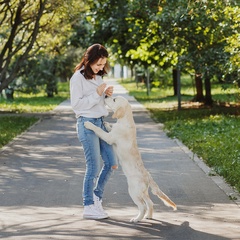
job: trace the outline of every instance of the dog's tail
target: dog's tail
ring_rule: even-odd
[[[149,185],[153,194],[157,196],[163,201],[166,206],[171,207],[174,209],[172,210],[177,210],[177,207],[175,203],[171,200],[170,200],[168,196],[161,191],[156,183],[153,179],[149,173]]]

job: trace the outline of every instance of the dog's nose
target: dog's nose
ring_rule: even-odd
[[[108,98],[107,94],[106,96],[105,94],[105,98]]]

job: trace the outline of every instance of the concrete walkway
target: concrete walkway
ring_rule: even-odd
[[[126,179],[120,167],[114,174],[110,180],[105,191],[103,202],[104,207],[110,216],[109,219],[99,221],[82,219],[82,205],[81,192],[85,166],[83,154],[75,132],[75,118],[68,101],[61,104],[50,115],[44,115],[40,121],[0,151],[0,239],[23,240],[69,239],[80,240],[144,239],[185,240],[215,240],[240,239],[240,219],[239,196],[219,177],[212,177],[208,175],[209,169],[183,145],[179,141],[168,138],[162,130],[160,124],[156,124],[150,117],[144,107],[127,94],[126,90],[113,80],[106,80],[109,85],[114,85],[115,95],[121,95],[127,98],[132,106],[137,129],[138,144],[146,167],[160,187],[178,206],[178,211],[174,212],[155,197],[151,195],[154,205],[154,220],[144,220],[137,224],[129,223],[130,218],[137,214],[137,209],[128,194]],[[235,201],[230,200],[228,195],[239,198]],[[108,121],[114,121],[109,116]]]

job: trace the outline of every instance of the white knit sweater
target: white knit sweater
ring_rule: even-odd
[[[80,69],[73,74],[73,75],[70,80],[70,95],[71,105],[76,115],[76,118],[80,117],[80,116],[92,118],[97,118],[108,115],[108,111],[106,107],[104,102],[105,94],[101,96],[99,96],[96,90],[98,86],[102,84],[103,80],[101,76],[97,75],[96,74],[96,79],[87,80],[80,72]]]

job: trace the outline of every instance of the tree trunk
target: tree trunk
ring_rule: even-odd
[[[211,85],[210,78],[208,74],[207,73],[204,80],[205,86],[205,105],[211,106],[213,102],[211,92]]]
[[[175,68],[173,68],[172,73],[173,80],[173,84],[174,96],[177,96],[177,76],[178,72],[176,71],[179,71]]]
[[[195,73],[195,81],[196,91],[196,95],[193,100],[197,102],[204,102],[203,87],[202,78],[202,74]]]

